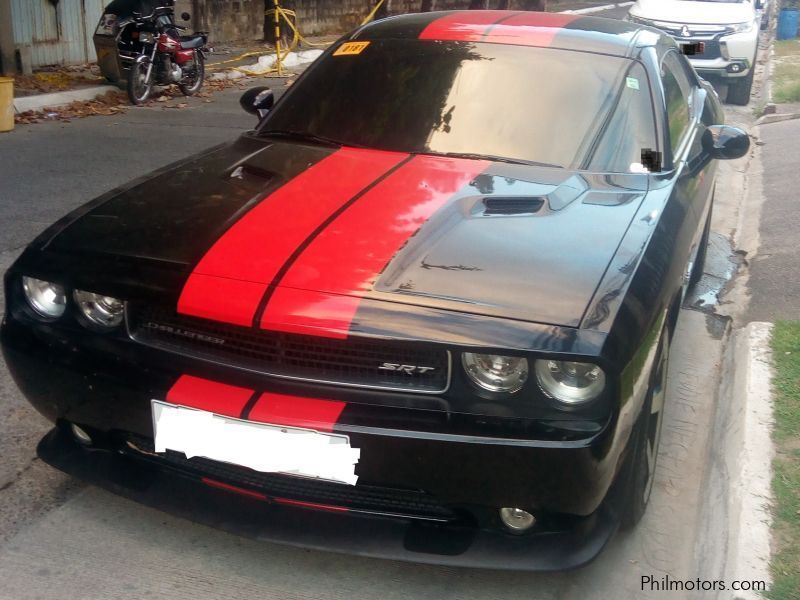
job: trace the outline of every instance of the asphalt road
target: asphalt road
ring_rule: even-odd
[[[685,578],[715,578],[715,573],[697,573],[696,532],[701,529],[709,452],[707,433],[714,422],[724,322],[708,312],[684,309],[673,348],[665,423],[655,490],[649,512],[635,532],[617,535],[596,562],[573,573],[541,575],[441,568],[359,558],[252,542],[167,516],[73,481],[34,458],[35,444],[49,427],[25,402],[0,363],[0,555],[0,600],[81,598],[89,599],[150,598],[204,600],[208,598],[487,598],[624,598],[663,597],[662,593],[641,591],[641,576]],[[26,126],[0,138],[0,272],[6,268],[29,239],[64,213],[123,181],[237,135],[254,122],[236,105],[239,89],[215,94],[213,103],[193,101],[188,109],[136,108],[123,115]],[[736,221],[736,172],[740,165],[726,165],[720,183],[723,199],[715,212],[715,231],[724,272],[727,225]],[[725,544],[721,538],[704,544],[707,552]]]

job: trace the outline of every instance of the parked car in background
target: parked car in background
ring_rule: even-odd
[[[773,0],[762,0],[760,10],[757,6],[757,9],[760,15],[760,24],[761,30],[765,30],[769,27],[769,22],[771,18],[773,10]]]
[[[691,64],[702,77],[727,83],[727,102],[738,105],[746,105],[749,101],[752,88],[760,27],[763,14],[768,7],[763,0],[638,0],[631,8],[627,18],[633,22],[658,28],[672,36],[680,45],[688,47],[687,55]]]

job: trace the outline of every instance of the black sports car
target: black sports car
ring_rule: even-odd
[[[620,523],[631,526],[641,518],[650,494],[659,438],[670,342],[685,290],[702,271],[715,182],[715,159],[740,157],[750,146],[745,132],[724,126],[720,102],[710,86],[697,77],[672,39],[644,26],[598,18],[529,12],[469,11],[401,16],[361,27],[332,46],[274,106],[268,89],[245,94],[244,105],[261,116],[256,130],[104,195],[54,224],[29,246],[5,276],[6,313],[2,328],[3,355],[29,402],[56,424],[37,449],[50,465],[119,493],[194,520],[262,539],[413,561],[514,569],[553,569],[579,566],[596,556]]]

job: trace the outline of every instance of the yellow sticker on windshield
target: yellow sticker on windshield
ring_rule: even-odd
[[[370,43],[369,41],[362,41],[358,42],[347,42],[341,45],[333,54],[335,56],[357,55],[363,52],[367,48]]]

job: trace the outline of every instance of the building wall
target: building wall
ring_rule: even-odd
[[[211,44],[238,41],[271,40],[271,24],[265,29],[265,11],[272,6],[274,0],[177,0],[176,12],[189,11],[193,16],[193,23],[196,29],[210,31]],[[376,0],[279,0],[282,7],[296,11],[300,30],[305,35],[332,34],[343,33],[359,25],[375,5]],[[382,11],[384,16],[420,11],[425,4],[432,10],[467,9],[476,0],[387,0]],[[536,9],[537,0],[506,0],[509,9]],[[488,8],[497,8],[503,0],[483,0],[482,4]]]
[[[15,47],[23,51],[33,67],[61,64],[76,64],[96,60],[92,36],[101,16],[104,0],[60,0],[57,4],[47,0],[11,0],[11,10]]]

